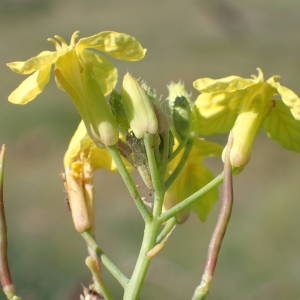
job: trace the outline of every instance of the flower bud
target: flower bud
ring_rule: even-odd
[[[153,134],[157,133],[158,129],[158,123],[157,119],[153,105],[151,101],[136,79],[132,77],[128,72],[124,77],[123,82],[122,99],[126,115],[129,121],[130,127],[134,134],[137,138],[141,138],[147,133]]]
[[[92,215],[93,213],[90,206],[91,199],[88,197],[92,194],[86,193],[84,185],[81,179],[73,176],[70,171],[65,174],[65,188],[67,193],[69,206],[71,211],[74,226],[77,232],[81,233],[88,230],[92,229],[93,225],[93,219]]]
[[[256,90],[252,91],[249,95],[246,95],[244,104],[241,110],[236,119],[233,127],[231,131],[232,135],[232,146],[230,152],[230,160],[232,167],[241,168],[247,164],[250,159],[253,143],[258,132],[266,116],[271,108],[272,102],[269,101],[272,91],[272,89],[266,85],[262,83],[263,84],[258,84]],[[224,162],[224,155],[226,152],[227,145],[223,151],[222,157]]]

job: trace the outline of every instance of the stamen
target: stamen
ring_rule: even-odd
[[[60,44],[58,43],[60,42],[53,38],[47,38],[47,42],[48,41],[54,44],[54,45],[56,49],[57,50],[58,50],[62,48]]]
[[[75,31],[72,35],[70,40],[70,44],[71,46],[75,46],[76,42],[77,37],[78,38],[80,31],[79,30]]]
[[[54,35],[54,38],[60,42],[61,44],[61,46],[67,46],[67,41],[66,43],[65,39],[58,35]]]

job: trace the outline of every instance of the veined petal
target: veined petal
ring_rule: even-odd
[[[46,66],[50,66],[51,64],[55,63],[58,57],[58,53],[55,51],[43,51],[36,56],[28,59],[29,60],[23,61],[18,61],[7,63],[7,66],[13,71],[20,74],[30,74],[38,70],[45,68]]]
[[[109,61],[99,54],[87,49],[83,49],[81,53],[80,57],[85,65],[90,65],[90,69],[92,72],[94,77],[99,84],[104,95],[105,96],[109,94],[115,88],[117,81],[117,75],[118,77],[117,69]]]
[[[74,49],[59,58],[56,64],[56,68],[55,73],[57,82],[71,97],[85,124],[90,135],[94,141],[107,145],[112,145],[116,143],[118,139],[118,131],[116,123],[109,106],[102,92],[101,88],[92,71],[92,66],[89,64],[83,64]]]
[[[248,79],[237,76],[231,75],[233,76],[230,76],[218,79],[208,78],[201,78],[194,81],[193,86],[199,91],[204,93],[227,92],[233,92],[246,89],[247,88],[255,83],[253,79]]]
[[[242,98],[245,94],[244,90],[233,93],[224,92],[210,93],[204,93],[200,94],[196,100],[195,105],[199,113],[198,125],[199,133],[207,135],[215,133],[222,133],[228,131],[232,127],[237,116],[242,102]]]
[[[34,73],[28,77],[9,95],[8,100],[13,103],[16,104],[25,104],[31,101],[37,97],[43,90],[49,81],[50,77],[51,65],[47,65],[43,68],[42,68]]]
[[[273,108],[264,122],[264,127],[269,137],[273,139],[287,149],[300,153],[300,121],[295,119],[292,115],[290,109],[281,101],[275,101]]]
[[[283,102],[290,110],[292,115],[296,120],[300,120],[300,99],[298,95],[290,89],[282,85],[278,82],[276,81],[276,77],[271,77],[267,82],[274,88],[278,91],[277,92],[280,96]]]
[[[142,59],[145,55],[146,51],[138,41],[134,37],[127,34],[111,31],[104,31],[92,36],[80,39],[77,45],[78,48],[90,48],[105,52],[115,58],[123,60],[134,61]]]

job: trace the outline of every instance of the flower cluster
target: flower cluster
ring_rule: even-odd
[[[204,158],[210,156],[219,156],[223,150],[220,145],[206,141],[203,137],[219,133],[231,132],[233,141],[230,153],[230,160],[233,167],[240,169],[249,161],[252,145],[259,130],[262,126],[269,136],[288,149],[300,152],[300,99],[295,93],[278,82],[278,77],[274,76],[265,81],[262,71],[258,68],[258,75],[251,78],[244,78],[237,76],[230,76],[218,79],[202,78],[196,80],[193,85],[200,93],[196,100],[192,102],[190,94],[186,92],[182,83],[172,83],[168,86],[170,95],[165,99],[161,99],[147,86],[128,73],[124,75],[120,93],[116,89],[118,74],[117,69],[103,54],[122,60],[135,61],[142,59],[146,52],[142,45],[133,37],[127,34],[110,31],[101,32],[89,37],[79,39],[77,30],[72,36],[69,44],[61,37],[56,35],[48,40],[55,44],[56,51],[43,51],[36,56],[24,61],[11,62],[7,64],[10,69],[21,74],[31,74],[9,95],[9,101],[18,104],[25,104],[36,98],[44,89],[50,78],[52,67],[57,85],[69,95],[81,117],[82,121],[72,139],[64,160],[66,176],[66,186],[76,229],[81,232],[93,227],[93,194],[92,176],[95,169],[102,167],[114,172],[115,166],[107,149],[115,144],[126,161],[129,170],[129,164],[138,170],[148,188],[152,188],[146,152],[143,138],[147,135],[153,135],[156,141],[153,147],[157,161],[160,165],[160,172],[168,188],[164,193],[164,206],[166,210],[175,205],[206,184],[213,178],[211,171],[203,165]],[[183,221],[191,208],[203,221],[217,198],[217,190],[212,190],[201,202],[197,202],[177,218],[178,222]]]

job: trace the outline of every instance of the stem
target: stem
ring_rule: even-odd
[[[147,255],[150,250],[154,247],[160,226],[159,222],[151,221],[150,223],[146,223],[145,226],[143,239],[140,251],[130,280],[125,290],[124,296],[123,300],[135,300],[139,299],[140,291],[153,256]]]
[[[139,299],[140,292],[149,267],[151,261],[154,255],[150,255],[150,251],[152,250],[156,243],[157,238],[160,228],[161,224],[158,220],[161,214],[164,196],[164,188],[162,179],[160,171],[156,160],[154,148],[153,144],[153,140],[154,136],[147,133],[144,137],[144,143],[148,160],[148,164],[152,182],[152,185],[155,193],[154,197],[153,214],[153,219],[145,223],[143,239],[139,254],[130,280],[125,290],[123,300],[135,300]]]
[[[167,179],[165,183],[165,186],[166,190],[169,188],[177,177],[180,172],[184,166],[187,160],[193,145],[191,141],[190,143],[187,143],[185,150],[178,164],[175,169],[172,173]]]
[[[169,131],[167,131],[163,133],[162,132],[163,149],[161,157],[160,168],[160,173],[162,178],[164,178],[166,169],[167,166],[169,153],[170,141]]]
[[[4,163],[5,145],[0,146],[0,279],[2,287],[7,299],[11,299],[20,300],[22,298],[17,297],[14,285],[12,279],[8,261],[8,254],[7,256],[8,251],[7,230],[5,211],[4,202],[3,188],[4,174]]]
[[[108,300],[112,300],[113,299],[105,283],[104,282],[103,277],[100,271],[99,264],[99,257],[89,256],[86,259],[86,264],[90,271],[92,275],[93,281],[93,289],[100,294],[106,299]]]
[[[153,147],[153,135],[147,134],[146,134],[144,138],[144,142],[147,156],[148,160],[148,164],[151,176],[154,192],[155,190],[155,196],[153,210],[153,217],[156,218],[161,214],[163,202],[164,194],[164,189],[163,187],[161,175],[155,158],[155,153]]]
[[[159,234],[157,238],[156,243],[158,243],[162,242],[165,238],[169,236],[169,235],[175,228],[177,224],[176,219],[175,217],[170,219],[164,224],[164,227],[160,233]]]
[[[95,289],[105,297],[105,299],[110,300],[112,299],[112,296],[104,280],[103,276],[101,272],[101,261],[97,254],[97,253],[96,249],[91,247],[88,244],[88,251],[90,255],[86,260],[86,264],[90,270],[92,274],[93,282],[95,286]],[[90,235],[94,237],[92,233]]]
[[[170,156],[169,159],[170,161],[175,158],[186,145],[188,142],[189,138],[185,138],[187,139],[184,139]]]
[[[114,161],[123,180],[127,188],[137,207],[140,213],[145,221],[150,221],[152,217],[146,206],[142,200],[140,195],[133,180],[128,171],[116,147],[114,146],[109,146],[111,147],[107,147]]]
[[[215,270],[219,254],[224,236],[229,223],[230,218],[232,210],[233,200],[232,174],[232,170],[230,162],[230,157],[229,155],[232,142],[231,136],[230,134],[228,142],[229,146],[226,152],[225,158],[224,169],[224,180],[222,198],[222,202],[221,207],[216,225],[209,245],[206,264],[204,270],[202,277],[201,282],[195,290],[193,295],[192,300],[204,300],[208,294]]]
[[[204,195],[223,181],[224,177],[224,176],[223,172],[218,175],[212,180],[200,189],[179,203],[169,209],[162,214],[159,218],[160,222],[164,222],[173,217],[178,213],[192,204],[197,200],[202,201],[198,199],[198,198]]]
[[[129,280],[121,271],[109,258],[102,250],[99,246],[94,238],[91,233],[86,231],[86,232],[81,233],[82,236],[86,242],[89,248],[93,250],[97,255],[100,260],[101,260],[103,264],[116,280],[120,283],[123,288],[125,288]]]

